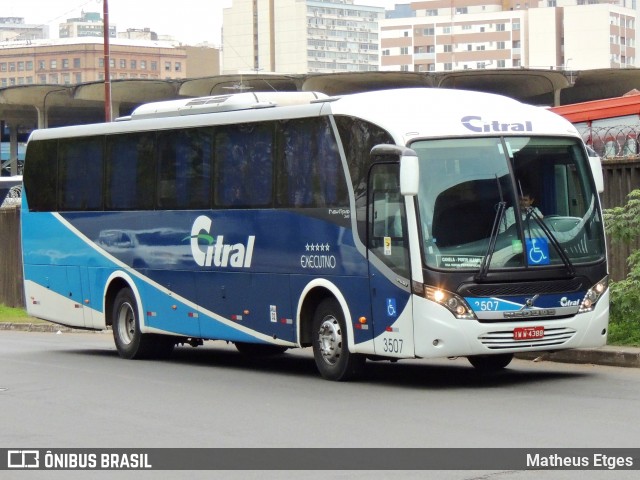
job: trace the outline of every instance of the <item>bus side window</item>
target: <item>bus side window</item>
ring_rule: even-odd
[[[146,132],[129,134],[113,135],[107,137],[107,147],[105,207],[109,210],[145,210],[154,208],[156,176],[155,141],[155,134]]]
[[[272,204],[273,154],[273,124],[266,123],[247,124],[216,128],[215,140],[215,184],[214,188],[215,196],[214,204],[218,207],[264,207]]]
[[[160,207],[176,209],[197,209],[208,208],[210,204],[210,178],[212,151],[211,130],[206,128],[194,128],[158,134],[159,143],[160,167],[158,200]]]
[[[284,174],[278,178],[278,205],[283,207],[312,208],[344,206],[348,205],[347,187],[335,137],[326,118],[314,119],[289,120],[281,123]]]
[[[374,165],[371,170],[369,181],[370,192],[369,197],[369,250],[395,272],[405,277],[409,278],[409,266],[408,243],[404,234],[406,222],[404,203],[404,199],[399,191],[399,165],[395,163]]]
[[[70,140],[63,140],[59,142],[58,158],[59,168],[58,189],[60,210],[102,210],[102,196],[104,153],[104,137],[89,137]],[[85,180],[89,178],[93,180],[90,182]]]

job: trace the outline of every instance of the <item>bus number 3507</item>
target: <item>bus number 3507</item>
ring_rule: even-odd
[[[397,353],[401,353],[403,346],[403,339],[391,339],[385,338],[384,341],[384,347],[383,345],[384,352]]]

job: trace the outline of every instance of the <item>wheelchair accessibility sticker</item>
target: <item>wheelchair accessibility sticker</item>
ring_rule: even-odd
[[[549,248],[548,241],[543,238],[527,238],[526,243],[527,257],[529,265],[546,265],[550,263]]]
[[[386,299],[387,311],[387,316],[392,317],[397,317],[396,300],[395,298],[388,298]]]

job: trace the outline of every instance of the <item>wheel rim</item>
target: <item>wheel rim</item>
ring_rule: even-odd
[[[119,309],[117,319],[118,335],[122,343],[129,345],[132,342],[135,334],[136,326],[135,314],[132,305],[127,302],[121,305]]]
[[[328,316],[323,321],[320,326],[318,333],[318,343],[320,352],[325,362],[331,365],[335,365],[338,361],[342,351],[342,338],[341,329],[338,320],[332,316]]]

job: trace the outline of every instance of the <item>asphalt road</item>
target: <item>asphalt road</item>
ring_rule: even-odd
[[[640,369],[515,360],[501,375],[480,378],[465,359],[368,363],[367,375],[361,381],[349,383],[328,382],[319,378],[309,349],[291,351],[278,358],[263,360],[249,359],[238,354],[234,347],[221,342],[209,342],[202,348],[180,347],[169,361],[128,361],[119,359],[109,333],[44,333],[1,331],[0,336],[0,403],[1,447],[9,448],[302,447],[397,447],[636,448],[640,445]],[[523,472],[406,472],[396,475],[385,473],[315,471],[295,478],[411,478],[480,479],[589,478],[602,478],[603,472]],[[200,472],[188,478],[284,478],[283,472],[248,472],[217,476]],[[110,478],[185,478],[175,472],[165,477],[156,472],[138,472],[135,477],[126,477],[124,472],[99,472]],[[80,472],[30,472],[29,478],[67,478]],[[637,472],[607,472],[607,478],[636,478]]]

